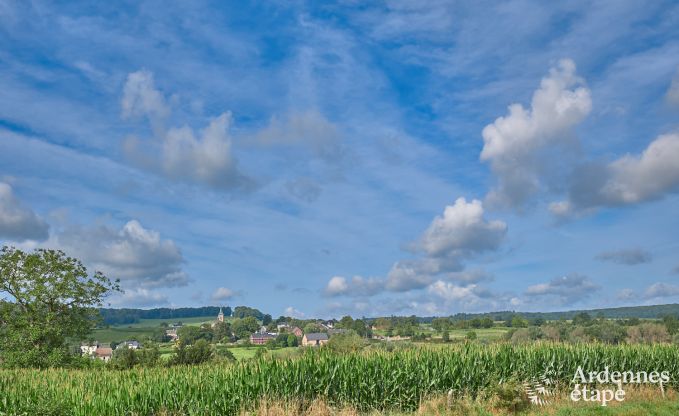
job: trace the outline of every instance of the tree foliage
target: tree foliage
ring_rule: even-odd
[[[0,357],[4,366],[31,367],[41,368],[67,365],[74,360],[68,348],[67,339],[85,339],[97,323],[99,316],[97,309],[107,295],[120,289],[117,281],[113,282],[99,271],[90,276],[80,260],[67,256],[63,251],[39,249],[29,253],[10,247],[3,247],[0,251],[0,296],[4,298],[0,303]]]

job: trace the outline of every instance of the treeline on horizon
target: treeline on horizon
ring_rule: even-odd
[[[141,319],[166,319],[169,321],[176,321],[184,318],[188,318],[210,316],[217,316],[221,307],[213,306],[207,306],[205,307],[159,308],[149,309],[144,309],[124,308],[120,309],[108,308],[102,308],[99,310],[103,320],[103,325],[119,325],[139,323]],[[264,314],[257,309],[244,306],[238,306],[233,309],[229,306],[225,306],[222,310],[225,316],[230,316],[241,318],[252,316],[262,321]]]
[[[668,316],[679,316],[679,304],[666,304],[662,305],[639,306],[582,310],[576,310],[557,312],[530,312],[502,311],[486,313],[459,313],[449,317],[453,320],[469,320],[477,318],[490,317],[495,321],[509,321],[517,314],[529,320],[539,319],[552,321],[573,319],[577,314],[585,312],[594,317],[602,317],[610,319],[626,319],[630,318],[651,319],[658,319]],[[105,325],[119,325],[139,323],[141,319],[156,319],[179,320],[183,318],[189,318],[207,316],[217,316],[220,307],[214,306],[200,307],[166,308],[143,309],[125,308],[121,309],[107,308],[99,309]],[[229,306],[222,308],[225,315],[240,318],[252,316],[261,321],[265,314],[257,309],[244,306],[238,306],[233,309]],[[431,323],[435,316],[429,317],[416,317],[420,323]],[[371,322],[378,318],[367,318],[366,321]]]

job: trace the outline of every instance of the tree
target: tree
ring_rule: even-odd
[[[175,353],[171,361],[172,364],[199,364],[208,361],[212,358],[214,353],[210,344],[206,340],[202,339],[197,340],[194,345],[188,345],[180,339],[180,340],[175,350]]]
[[[297,337],[293,334],[288,334],[287,337],[287,346],[290,347],[294,347],[298,346],[298,341]]]
[[[468,331],[466,334],[465,339],[469,341],[471,341],[476,340],[477,336],[477,335],[475,331]]]
[[[349,331],[341,334],[337,334],[331,337],[328,343],[328,347],[333,351],[343,353],[357,351],[361,349],[365,345],[365,341],[357,334],[353,331]]]
[[[254,317],[250,316],[240,319],[236,319],[231,323],[231,327],[232,331],[236,338],[240,339],[247,338],[253,333],[259,329],[259,325],[257,321]]]
[[[674,316],[668,315],[663,317],[663,322],[666,327],[667,332],[671,335],[672,335],[676,334],[679,330],[679,320],[678,318]]]
[[[205,328],[194,326],[187,325],[182,327],[177,330],[178,338],[186,344],[194,344],[197,340],[202,339],[209,341],[212,339],[212,333],[209,328]]]
[[[69,351],[67,339],[85,339],[95,327],[100,317],[96,308],[101,306],[106,296],[120,290],[118,281],[113,282],[100,272],[90,275],[79,260],[67,256],[63,251],[39,249],[29,253],[10,247],[3,247],[0,251],[0,297],[5,297],[0,302],[0,360],[5,366],[24,367],[47,367],[69,365],[74,357]]]
[[[438,332],[441,332],[446,331],[450,329],[451,323],[451,322],[449,318],[442,317],[444,318],[434,318],[431,323],[432,328]]]
[[[593,323],[592,320],[591,316],[587,313],[586,312],[582,312],[575,315],[572,320],[573,325],[580,326],[587,326]]]
[[[443,331],[442,334],[442,341],[444,342],[448,342],[450,341],[450,337],[448,331]]]
[[[262,325],[266,326],[272,323],[272,316],[269,314],[265,314],[262,319]]]

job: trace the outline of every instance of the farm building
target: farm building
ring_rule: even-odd
[[[310,333],[304,335],[302,339],[302,346],[321,346],[327,343],[329,339],[327,333]]]
[[[269,340],[277,338],[276,337],[276,336],[272,334],[264,332],[260,332],[256,333],[253,333],[250,337],[250,342],[253,344],[258,345],[262,345],[266,344]]]

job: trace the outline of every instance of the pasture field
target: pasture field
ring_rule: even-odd
[[[444,395],[450,390],[455,397],[490,397],[499,384],[511,380],[522,381],[538,376],[549,370],[552,379],[559,385],[569,384],[579,365],[586,371],[600,371],[607,366],[613,371],[668,371],[672,379],[667,388],[676,389],[679,378],[679,347],[670,344],[644,345],[559,344],[543,343],[524,345],[467,343],[451,345],[447,348],[421,347],[391,351],[369,350],[354,353],[336,354],[326,349],[310,350],[296,358],[276,359],[270,356],[262,359],[184,367],[137,368],[123,371],[104,369],[0,370],[0,413],[15,414],[116,415],[150,415],[157,414],[178,415],[233,414],[257,408],[263,398],[276,402],[297,402],[307,406],[318,399],[336,408],[348,407],[361,412],[383,411],[414,412],[429,398]]]
[[[119,342],[132,339],[142,340],[144,338],[152,335],[153,330],[158,330],[163,322],[170,324],[174,322],[181,321],[184,325],[195,326],[199,326],[205,322],[211,322],[215,320],[215,317],[209,316],[199,317],[184,318],[172,320],[164,319],[141,319],[139,323],[129,324],[113,325],[107,328],[98,328],[93,331],[91,338],[102,343],[109,343],[113,341]]]

